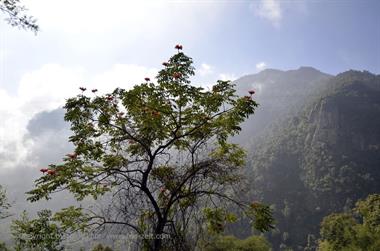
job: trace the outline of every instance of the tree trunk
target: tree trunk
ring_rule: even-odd
[[[164,220],[159,220],[158,224],[153,237],[154,238],[153,245],[153,251],[159,251],[161,249],[162,243],[162,239],[163,229],[165,225],[163,221]]]

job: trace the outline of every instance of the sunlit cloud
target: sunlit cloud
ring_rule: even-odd
[[[223,73],[219,74],[219,79],[225,81],[229,80],[232,81],[236,80],[237,78],[235,74],[226,73]]]
[[[46,64],[35,70],[24,74],[21,78],[16,95],[9,94],[6,90],[0,87],[0,116],[6,119],[0,120],[0,156],[1,164],[0,168],[10,168],[18,165],[23,162],[36,143],[31,139],[25,140],[28,122],[38,113],[45,111],[51,111],[63,106],[67,98],[74,96],[80,92],[78,88],[81,86],[87,87],[88,91],[93,88],[99,89],[99,93],[105,93],[110,92],[117,87],[128,89],[143,82],[145,77],[149,77],[153,80],[157,73],[157,69],[136,65],[118,64],[114,65],[109,69],[99,73],[94,76],[90,76],[83,68],[77,68],[67,67],[57,64]]]
[[[254,1],[251,5],[251,9],[253,9],[255,15],[259,17],[267,20],[271,22],[275,27],[279,27],[282,19],[283,17],[283,11],[280,4],[280,1],[276,0],[261,0],[258,2]]]
[[[203,63],[202,62],[201,67],[198,71],[201,76],[204,76],[209,75],[213,73],[213,68],[212,66],[205,63]]]
[[[261,71],[265,69],[266,67],[267,69],[267,64],[264,62],[260,62],[255,65],[257,66],[255,66],[257,71]]]

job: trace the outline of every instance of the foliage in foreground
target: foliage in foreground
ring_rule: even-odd
[[[324,218],[321,227],[321,241],[320,239],[318,250],[323,251],[337,251],[341,250],[354,251],[376,251],[380,246],[380,194],[373,194],[368,196],[366,200],[360,201],[356,203],[356,207],[349,213],[334,213]]]
[[[207,228],[213,228],[214,232],[222,233],[226,224],[235,220],[236,216],[230,213],[228,209],[233,205],[251,219],[255,228],[260,231],[266,231],[272,228],[273,219],[268,206],[236,199],[242,193],[238,183],[242,180],[241,169],[244,165],[245,151],[237,145],[228,142],[229,137],[237,134],[241,129],[239,125],[255,111],[257,104],[252,97],[254,91],[249,92],[250,96],[239,97],[235,93],[234,85],[227,81],[219,81],[208,91],[202,88],[190,85],[190,78],[195,72],[192,59],[183,53],[181,45],[176,45],[178,52],[163,64],[164,68],[158,73],[156,85],[147,77],[143,83],[128,90],[118,88],[111,93],[99,96],[94,88],[88,96],[86,87],[81,87],[82,94],[67,100],[65,120],[69,121],[74,135],[69,138],[75,147],[75,152],[66,156],[63,164],[54,165],[40,170],[44,175],[36,181],[36,188],[29,192],[29,201],[49,199],[51,194],[58,191],[69,190],[79,201],[89,196],[95,199],[106,196],[108,206],[99,210],[85,210],[81,208],[69,207],[57,213],[54,217],[61,225],[63,229],[72,231],[81,230],[105,229],[121,227],[138,236],[138,248],[154,250],[169,249],[192,249],[197,242],[197,237]],[[200,222],[208,222],[206,226]]]
[[[20,0],[0,0],[0,11],[7,14],[9,16],[6,19],[11,26],[16,26],[20,28],[27,29],[34,31],[35,33],[39,30],[39,26],[36,23],[36,19],[31,16],[26,15],[25,12],[27,10],[25,6],[20,5]]]
[[[102,244],[99,244],[95,246],[92,250],[93,251],[112,251],[112,249],[107,246],[103,246]]]
[[[0,184],[0,220],[6,218],[10,216],[8,210],[10,207],[10,205],[6,196],[6,191]]]
[[[53,222],[51,210],[43,210],[38,213],[38,218],[30,220],[25,210],[19,219],[13,221],[11,228],[12,232],[15,242],[15,250],[25,251],[42,251],[46,250],[53,251],[59,251],[63,250],[63,246],[61,244],[63,237],[64,232],[57,224]]]
[[[247,238],[242,240],[230,235],[226,236],[219,235],[211,238],[207,242],[203,244],[202,251],[253,251],[251,250],[258,251],[267,251],[271,250],[270,244],[266,241],[264,237],[260,236],[251,236]]]

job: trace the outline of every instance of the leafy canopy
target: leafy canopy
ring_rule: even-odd
[[[16,26],[20,28],[26,29],[30,29],[36,33],[39,29],[39,27],[36,23],[36,19],[31,16],[26,15],[25,12],[27,10],[25,6],[20,5],[20,0],[0,0],[0,11],[7,14],[9,16],[6,19],[11,26]]]
[[[359,250],[373,251],[377,250],[380,245],[380,194],[372,194],[367,197],[367,199],[357,202],[355,207],[351,213],[332,214],[324,218],[324,219],[321,225],[321,239],[319,242],[319,246],[318,250],[324,251],[341,250]]]
[[[63,238],[64,232],[57,224],[53,222],[52,217],[52,212],[49,210],[43,210],[38,213],[38,218],[30,220],[25,210],[20,219],[14,220],[11,226],[12,234],[14,238],[15,242],[15,250],[19,250],[42,251],[44,250],[57,251],[63,250],[63,246],[61,244]]]
[[[6,196],[6,191],[0,184],[0,219],[3,219],[9,216],[10,216],[8,210],[10,207],[10,205]]]
[[[249,115],[253,114],[257,104],[251,96],[237,97],[233,84],[228,81],[218,81],[210,90],[190,85],[190,78],[195,72],[192,59],[182,52],[182,46],[176,45],[178,51],[168,61],[163,63],[164,67],[157,75],[157,83],[153,83],[150,78],[128,90],[119,88],[108,94],[98,96],[98,90],[88,90],[81,86],[81,94],[67,100],[65,120],[70,122],[73,135],[69,138],[75,147],[74,153],[67,155],[62,164],[53,164],[47,169],[40,169],[45,174],[36,181],[36,188],[29,192],[29,201],[49,199],[51,194],[57,191],[70,190],[79,201],[91,195],[95,199],[106,194],[112,194],[112,199],[106,215],[91,211],[91,215],[81,215],[82,209],[70,207],[57,215],[65,228],[86,229],[86,224],[94,226],[94,220],[98,226],[111,225],[125,225],[142,236],[153,235],[153,240],[148,240],[144,243],[155,250],[162,245],[162,240],[154,236],[165,233],[170,236],[167,245],[181,245],[190,234],[189,230],[200,217],[207,218],[214,212],[225,212],[226,202],[233,203],[251,212],[248,216],[258,219],[255,225],[261,232],[270,229],[273,222],[269,208],[257,205],[253,207],[234,198],[234,188],[241,179],[240,170],[244,163],[245,151],[237,145],[228,142],[228,137],[235,135],[241,130],[240,125]],[[224,222],[234,217],[230,215],[222,218]]]

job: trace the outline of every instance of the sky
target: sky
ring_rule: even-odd
[[[282,0],[262,0],[248,1],[232,0],[142,1],[110,0],[106,1],[94,0],[23,0],[23,4],[28,8],[28,13],[36,18],[41,30],[37,34],[9,26],[4,20],[0,20],[0,169],[18,166],[34,153],[36,148],[41,148],[41,137],[29,137],[30,122],[42,113],[53,111],[63,105],[66,98],[78,94],[78,87],[96,88],[103,92],[108,92],[117,87],[129,88],[143,81],[144,77],[154,78],[162,63],[175,53],[174,46],[179,43],[183,45],[185,53],[193,58],[197,72],[193,82],[205,87],[219,79],[236,79],[244,75],[256,73],[267,68],[286,70],[309,66],[330,74],[336,74],[350,69],[367,70],[377,75],[380,71],[380,1],[372,0]],[[0,19],[7,17],[0,12]]]

